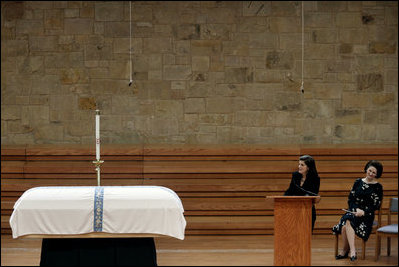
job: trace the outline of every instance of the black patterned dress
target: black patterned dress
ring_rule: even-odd
[[[352,211],[356,211],[356,208],[362,209],[365,213],[364,216],[357,217],[353,214],[348,212],[344,214],[341,218],[339,223],[332,228],[333,234],[340,234],[342,228],[346,223],[347,220],[351,221],[351,225],[354,230],[356,235],[366,241],[367,241],[371,233],[372,227],[374,220],[375,214],[375,210],[378,210],[381,204],[383,195],[383,188],[380,183],[370,184],[366,183],[360,178],[355,181],[355,182],[349,194],[348,199],[348,203],[349,207],[348,210]]]

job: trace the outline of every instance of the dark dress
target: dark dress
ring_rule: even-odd
[[[284,195],[289,196],[297,196],[318,195],[319,191],[320,183],[320,179],[317,175],[317,177],[307,177],[305,181],[301,187],[300,184],[302,178],[302,174],[297,171],[292,173],[292,177],[291,182],[289,188],[285,191]],[[314,204],[312,207],[312,232],[313,230],[316,218],[316,210]]]
[[[346,223],[347,220],[349,220],[354,231],[356,235],[366,241],[367,241],[371,233],[372,227],[374,220],[375,214],[375,210],[378,210],[382,202],[383,194],[383,188],[380,183],[370,184],[366,183],[360,178],[355,181],[353,186],[349,194],[348,199],[348,210],[352,211],[356,211],[356,208],[362,209],[365,213],[364,216],[357,217],[353,214],[348,212],[344,214],[341,218],[339,223],[332,228],[333,234],[340,234],[342,228]]]

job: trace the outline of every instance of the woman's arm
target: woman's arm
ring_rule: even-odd
[[[296,172],[292,173],[292,177],[289,187],[285,192],[284,194],[285,196],[290,195],[295,195],[296,190],[295,192],[296,187],[295,182],[296,173],[294,173]]]
[[[312,180],[312,182],[309,187],[308,191],[315,193],[317,196],[319,193],[320,183],[320,179],[318,176],[316,177]]]
[[[285,192],[284,194],[285,196],[289,195],[293,195],[294,193],[294,189],[295,187],[294,182],[294,178],[292,177],[289,187]]]
[[[348,204],[349,210],[354,211],[358,208],[358,205],[356,203],[356,187],[357,189],[359,179],[355,181],[349,194],[348,199]]]

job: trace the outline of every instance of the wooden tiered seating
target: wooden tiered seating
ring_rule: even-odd
[[[322,198],[317,207],[317,217],[314,234],[331,233],[331,227],[337,223],[342,213],[341,208],[347,208],[347,197],[355,179],[364,176],[363,167],[368,160],[373,159],[381,161],[384,166],[384,173],[380,180],[384,188],[384,200],[398,195],[398,150],[397,145],[165,145],[101,145],[101,158],[105,161],[101,168],[101,185],[152,185],[165,186],[175,191],[183,201],[187,223],[186,235],[207,234],[273,234],[273,203],[265,197],[271,195],[282,195],[289,185],[292,171],[297,170],[299,156],[305,154],[313,155],[321,179],[320,194]],[[8,222],[15,202],[26,189],[39,186],[48,186],[97,185],[96,173],[92,162],[95,158],[95,146],[90,145],[1,145],[1,234],[10,234],[11,230]],[[384,210],[388,210],[388,202],[384,202]]]

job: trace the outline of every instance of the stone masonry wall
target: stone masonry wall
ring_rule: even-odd
[[[105,143],[272,144],[398,143],[398,3],[393,1],[304,1],[304,94],[300,92],[302,69],[302,46],[301,1],[178,1],[132,1],[132,39],[130,39],[130,16],[129,1],[1,1],[1,144],[77,143],[82,144],[94,144],[95,108],[101,109],[101,141]],[[130,51],[132,51],[132,67],[133,85],[129,87],[130,71]]]

